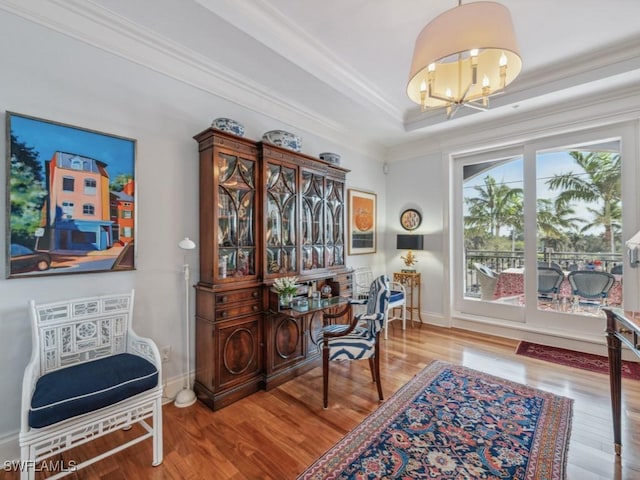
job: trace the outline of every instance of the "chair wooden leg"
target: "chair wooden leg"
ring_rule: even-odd
[[[379,332],[377,335],[375,347],[375,355],[373,359],[374,361],[375,374],[378,392],[379,397],[379,401],[384,401],[381,383],[380,370],[380,351]]]
[[[372,378],[372,382],[377,382],[376,372],[375,370],[374,357],[369,357],[369,365],[371,373]]]
[[[326,342],[323,345],[323,407],[325,410],[328,406],[328,386],[329,364],[329,348]]]

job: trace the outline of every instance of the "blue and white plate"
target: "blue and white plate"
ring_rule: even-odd
[[[236,121],[232,119],[228,118],[215,118],[212,123],[212,127],[219,130],[237,135],[238,136],[244,136],[244,126]]]
[[[292,150],[296,152],[300,152],[302,146],[300,137],[292,133],[280,130],[273,130],[267,132],[263,134],[262,140],[269,143],[286,148]]]

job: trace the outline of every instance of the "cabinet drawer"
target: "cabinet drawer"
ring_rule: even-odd
[[[248,288],[248,289],[217,293],[215,296],[215,303],[217,308],[226,304],[230,304],[238,302],[254,300],[258,300],[260,297],[260,288]]]
[[[215,316],[217,320],[227,319],[251,313],[258,313],[261,309],[259,301],[254,301],[256,302],[229,305],[228,307],[223,305],[216,305]]]

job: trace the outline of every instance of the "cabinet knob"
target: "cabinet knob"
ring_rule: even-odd
[[[228,297],[225,295],[220,298],[220,302],[222,303],[226,303],[228,301]]]
[[[258,291],[254,291],[252,294],[253,299],[254,298],[257,298],[259,294]]]
[[[255,304],[252,308],[254,312],[257,311],[258,311],[258,306],[256,305]]]
[[[227,315],[227,311],[222,311],[220,314],[221,317],[225,318]]]

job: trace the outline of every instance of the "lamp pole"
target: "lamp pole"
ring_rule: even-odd
[[[185,261],[183,267],[185,286],[185,306],[186,336],[186,376],[184,388],[178,393],[174,402],[174,406],[181,408],[188,407],[194,404],[197,399],[195,393],[191,387],[190,374],[190,312],[189,303],[190,265]],[[196,246],[194,242],[186,237],[177,245],[184,250],[193,250]]]

